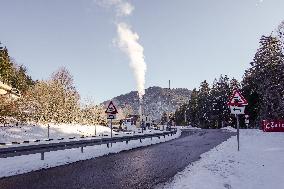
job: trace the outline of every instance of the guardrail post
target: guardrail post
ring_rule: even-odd
[[[48,140],[49,138],[50,133],[49,135],[50,132],[49,131],[50,130],[50,126],[49,123],[47,127],[48,128]]]
[[[41,160],[44,160],[44,152],[41,152]]]
[[[109,148],[109,143],[107,143],[107,148]]]
[[[140,143],[142,143],[142,139],[140,139]]]
[[[126,140],[126,144],[128,144],[128,140]]]
[[[83,150],[83,145],[81,148],[81,153],[85,152]]]
[[[163,135],[164,137],[165,139],[165,135]]]

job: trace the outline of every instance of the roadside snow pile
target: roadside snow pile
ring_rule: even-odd
[[[156,137],[144,139],[143,138],[142,143],[138,140],[130,140],[127,145],[125,142],[112,143],[112,147],[108,148],[106,144],[84,147],[83,154],[80,148],[76,148],[65,150],[48,152],[43,154],[45,155],[45,160],[40,160],[41,153],[7,158],[0,158],[0,178],[24,173],[46,168],[54,167],[71,163],[82,160],[86,160],[105,155],[112,153],[116,153],[127,150],[140,147],[164,142],[178,138],[182,133],[178,130],[176,134],[172,136],[161,137],[159,138]]]
[[[234,128],[230,126],[225,127],[221,128],[222,130],[226,130],[232,132],[237,132],[237,129]]]
[[[191,125],[187,126],[180,126],[180,129],[184,130],[191,129],[202,129],[200,128],[191,126]]]
[[[6,143],[16,141],[16,142],[20,142],[26,140],[37,140],[46,139],[48,136],[48,130],[47,125],[20,125],[18,126],[0,126],[0,143]],[[49,129],[49,138],[53,138],[55,139],[59,138],[78,137],[83,136],[81,135],[88,136],[95,135],[95,129],[98,135],[102,133],[110,133],[110,128],[108,127],[97,125],[98,126],[79,125],[63,124],[57,125],[53,124],[49,124],[50,128]]]
[[[240,152],[237,151],[237,143],[236,136],[232,137],[207,153],[203,154],[201,159],[192,165],[188,166],[185,170],[175,176],[173,181],[164,186],[165,189],[175,188],[176,189],[203,189],[238,188],[242,189],[249,188],[265,189],[270,188],[283,188],[284,184],[283,174],[284,168],[284,133],[269,133],[258,130],[240,130]]]

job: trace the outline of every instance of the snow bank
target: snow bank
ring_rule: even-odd
[[[259,130],[240,130],[240,152],[237,151],[237,143],[236,136],[232,137],[215,148],[208,152],[202,155],[200,160],[190,165],[183,171],[175,176],[173,181],[167,184],[162,188],[167,189],[173,188],[178,189],[199,189],[242,188],[256,188],[260,189],[275,188],[283,188],[284,184],[283,174],[284,170],[284,133],[266,133]]]
[[[226,130],[232,132],[237,132],[237,129],[234,128],[230,126],[225,127],[221,128],[222,130]]]
[[[0,143],[6,143],[16,141],[16,142],[20,142],[26,140],[39,140],[46,139],[48,136],[48,132],[47,125],[20,125],[18,126],[5,126],[7,127],[0,126]],[[73,124],[75,125],[67,124],[63,124],[57,125],[53,124],[49,124],[50,128],[49,134],[50,138],[58,139],[57,138],[79,137],[83,135],[86,136],[90,136],[95,135],[95,129],[97,133],[97,135],[104,133],[110,133],[110,128],[108,127],[98,125],[96,126],[81,125]]]
[[[80,148],[77,148],[59,151],[45,153],[45,160],[40,160],[40,154],[36,154],[7,158],[0,158],[0,178],[28,172],[45,168],[55,167],[56,166],[63,165],[78,161],[83,160],[89,159],[105,155],[112,153],[117,153],[122,151],[144,146],[155,144],[167,141],[177,138],[182,134],[178,129],[178,133],[172,136],[160,137],[160,140],[156,137],[152,139],[143,139],[141,144],[139,140],[128,141],[128,144],[121,142],[112,144],[112,147],[108,148],[106,144],[86,147],[84,147],[84,151],[82,154]]]
[[[191,125],[187,126],[180,126],[179,125],[180,129],[184,130],[197,129],[202,129],[200,128],[191,126]]]

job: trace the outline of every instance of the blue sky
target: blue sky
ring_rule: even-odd
[[[284,0],[263,0],[261,4],[259,0],[129,0],[135,8],[132,14],[124,19],[140,37],[139,43],[144,47],[145,60],[147,64],[146,87],[155,86],[167,87],[168,80],[171,79],[173,88],[187,88],[192,89],[199,86],[200,82],[206,79],[211,82],[222,74],[241,79],[245,69],[249,67],[249,62],[253,59],[261,35],[269,35],[284,18]],[[11,56],[15,59],[17,63],[25,65],[34,79],[48,79],[52,72],[63,66],[67,67],[74,77],[75,84],[83,99],[91,96],[98,103],[116,96],[136,89],[136,84],[127,56],[113,44],[113,40],[117,37],[115,21],[116,21],[114,9],[100,7],[92,0],[0,0],[0,15],[1,19],[0,34],[0,41],[8,47]]]

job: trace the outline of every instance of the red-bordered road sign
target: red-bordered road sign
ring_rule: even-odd
[[[263,120],[262,123],[262,127],[263,131],[268,132],[284,132],[284,120]]]
[[[234,91],[231,97],[230,98],[229,102],[227,104],[230,106],[243,106],[248,105],[248,102],[247,101],[238,90],[234,90]]]
[[[105,113],[110,114],[117,114],[118,112],[115,106],[111,100],[110,102],[105,112]]]

